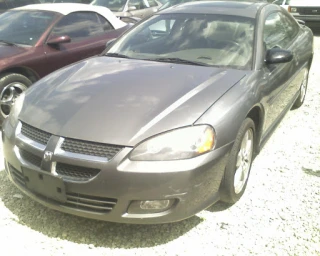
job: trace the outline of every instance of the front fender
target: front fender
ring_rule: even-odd
[[[216,134],[216,148],[219,148],[234,141],[237,135],[239,129],[242,123],[247,116],[250,110],[255,106],[259,104],[259,91],[257,85],[258,80],[256,75],[249,74],[248,76],[240,81],[234,86],[231,88],[214,104],[194,123],[197,124],[209,124],[213,126],[215,130]]]

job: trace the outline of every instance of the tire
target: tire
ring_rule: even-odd
[[[292,110],[296,109],[302,106],[304,102],[306,93],[307,91],[308,80],[309,74],[309,69],[305,69],[304,74],[303,80],[300,86],[300,92],[298,97],[294,103],[292,107]]]
[[[255,125],[252,119],[246,118],[242,124],[239,130],[235,141],[230,153],[227,165],[225,171],[223,179],[221,184],[220,195],[220,200],[227,203],[233,204],[239,200],[243,194],[246,188],[249,176],[252,163],[255,146]],[[247,147],[246,151],[242,150]],[[242,165],[245,168],[241,168]],[[248,139],[246,144],[246,139]]]
[[[33,83],[26,77],[20,74],[14,73],[7,73],[0,76],[0,126],[1,126],[5,118],[8,116],[16,98],[17,97]]]

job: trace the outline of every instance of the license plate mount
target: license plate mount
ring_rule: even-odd
[[[27,188],[32,191],[41,195],[52,199],[61,202],[65,202],[67,201],[66,194],[66,188],[62,178],[58,177],[52,175],[26,168],[22,168],[23,174],[25,178],[25,183]]]

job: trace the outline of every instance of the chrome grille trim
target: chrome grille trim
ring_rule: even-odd
[[[84,163],[89,161],[90,162],[103,164],[108,162],[108,159],[102,157],[92,156],[67,152],[61,149],[62,148],[57,148],[54,153],[55,155],[55,159],[57,159],[57,161],[63,161],[61,162],[67,161],[70,159],[79,160],[77,161],[82,162]]]
[[[40,151],[44,151],[46,146],[27,137],[21,133],[22,123],[23,122],[19,122],[16,129],[16,145],[19,146],[24,147],[28,146],[36,150]]]
[[[72,165],[58,162],[55,167],[55,172],[59,175],[66,179],[73,181],[88,181],[94,178],[99,174],[101,170],[99,169],[87,167],[79,166]]]
[[[51,134],[47,132],[41,130],[25,123],[20,121],[22,123],[21,130],[21,134],[30,139],[39,143],[43,145],[46,145],[48,142],[51,136]]]
[[[42,157],[41,157],[26,150],[22,149],[19,150],[19,151],[21,158],[25,159],[23,160],[39,168],[41,167]]]
[[[95,142],[89,141],[78,140],[74,139],[66,138],[64,142],[62,144],[61,149],[67,152],[84,155],[93,156],[102,158],[106,158],[109,160],[111,159],[121,151],[124,147],[118,145],[114,145]]]

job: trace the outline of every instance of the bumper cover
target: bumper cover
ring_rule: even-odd
[[[5,160],[5,167],[11,181],[23,192],[40,203],[50,208],[63,212],[89,218],[113,222],[143,224],[153,224],[179,221],[192,216],[219,200],[219,189],[232,143],[203,155],[192,159],[175,161],[155,162],[130,161],[127,157],[132,148],[125,148],[117,154],[114,158],[107,162],[92,161],[76,158],[72,155],[53,155],[52,160],[74,165],[99,168],[100,172],[94,177],[85,181],[68,180],[56,174],[49,173],[22,158],[19,152],[20,148],[31,150],[30,145],[21,142],[16,136],[16,132],[7,124],[2,135]],[[34,174],[54,176],[63,180],[67,201],[55,200],[38,191],[29,189],[24,179],[23,169],[31,170]],[[131,202],[136,200],[170,200],[174,202],[169,209],[161,212],[151,213],[127,213]]]

